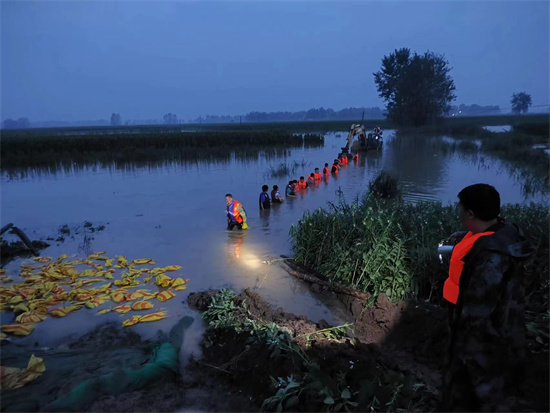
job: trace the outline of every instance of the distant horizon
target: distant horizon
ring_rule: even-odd
[[[63,127],[63,125],[68,126],[82,127],[89,126],[111,126],[110,121],[108,118],[90,119],[82,119],[73,121],[63,120],[53,120],[35,121],[29,119],[30,124],[29,128],[36,127],[32,125],[61,124],[57,126],[41,126],[48,128]],[[349,119],[318,119],[290,120],[248,121],[243,118],[247,114],[237,115],[221,115],[207,114],[202,117],[228,117],[237,118],[242,117],[242,123],[247,123],[308,122],[339,121],[344,122]],[[126,119],[121,113],[122,123],[116,127],[133,126],[162,125],[164,124],[162,117],[146,119]],[[499,108],[501,112],[497,114],[493,113],[485,114],[481,112],[478,114],[465,114],[459,115],[456,117],[508,116],[514,114],[510,111],[504,111],[503,108]],[[544,107],[531,108],[527,113],[520,116],[538,115],[550,113],[550,105],[543,105]],[[198,124],[197,119],[190,119],[178,118],[177,124]],[[365,121],[387,119],[386,118],[365,118]],[[3,119],[2,122],[2,129],[8,129],[3,127],[3,123],[7,119]],[[220,124],[237,122],[236,121],[230,122],[219,122]],[[267,112],[267,113],[288,112],[288,111]],[[126,121],[132,122],[125,125]],[[496,105],[485,105],[488,106],[498,106]],[[457,104],[451,106],[461,106]],[[306,110],[296,112],[305,112]]]
[[[31,124],[60,123],[71,123],[96,122],[105,122],[109,123],[109,113],[106,118],[92,118],[72,120],[62,119],[56,119],[36,120],[23,115],[18,117],[4,118],[0,119],[0,124],[9,119],[14,119],[27,118]],[[233,115],[229,114],[220,114],[206,113],[198,116],[193,119],[182,117],[176,112],[170,112],[176,114],[180,123],[193,123],[200,117],[243,117],[250,113],[259,112],[265,112],[253,110],[246,113],[237,114]],[[467,104],[463,103],[457,103],[453,102],[450,107],[458,107],[461,105],[471,106],[476,105],[484,107],[497,106],[501,112],[500,115],[512,114],[511,107],[501,107],[497,105],[482,105],[474,103]],[[337,111],[349,108],[356,109],[361,109],[361,107],[355,107],[349,106],[336,109],[329,106],[327,107],[319,107],[299,110],[295,111],[285,110],[277,110],[264,113],[279,113],[286,112],[293,113],[304,112],[310,109],[332,109]],[[114,112],[120,114],[123,121],[140,122],[147,122],[158,121],[162,123],[164,115],[159,115],[159,118],[153,117],[138,119],[124,117],[124,113]],[[534,105],[529,108],[528,114],[538,114],[550,112],[550,104]],[[385,110],[385,106],[374,106],[366,109],[372,109],[377,108],[381,110]]]

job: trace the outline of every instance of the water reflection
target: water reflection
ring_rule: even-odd
[[[238,262],[242,259],[244,245],[248,232],[247,230],[237,230],[229,231],[228,229],[227,233],[228,235],[226,249],[227,260],[228,264],[234,264]]]

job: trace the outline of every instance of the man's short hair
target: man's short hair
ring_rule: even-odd
[[[458,195],[459,200],[465,210],[471,210],[478,219],[485,221],[489,221],[498,217],[500,213],[500,196],[497,190],[491,185],[481,183],[468,186],[461,190]]]
[[[273,188],[274,189],[276,189],[274,190],[278,189],[278,186],[276,185],[274,185]]]
[[[227,197],[231,197],[232,199],[232,194],[230,193],[228,193],[224,196]]]
[[[267,185],[263,185],[262,187],[262,191],[267,191],[269,187]]]

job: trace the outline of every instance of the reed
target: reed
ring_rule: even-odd
[[[348,204],[342,196],[337,204],[329,204],[328,208],[306,213],[289,231],[296,260],[338,282],[359,290],[371,293],[375,297],[383,291],[393,300],[412,298],[437,302],[442,294],[433,294],[441,289],[449,268],[441,264],[437,250],[438,244],[452,233],[461,229],[456,213],[456,205],[445,206],[438,202],[424,202],[413,204],[398,202],[388,202],[384,199],[374,197],[368,193]],[[548,275],[548,229],[550,222],[547,206],[533,203],[529,205],[511,204],[502,206],[502,216],[510,221],[521,225],[530,236],[537,250],[540,265],[547,265],[542,273]],[[540,276],[541,271],[534,272],[533,278]],[[542,280],[535,285],[540,287]]]
[[[322,137],[308,137],[296,136],[283,131],[227,131],[223,132],[196,132],[124,134],[68,136],[58,135],[41,135],[35,136],[3,135],[0,153],[2,160],[2,170],[42,166],[49,167],[79,165],[91,165],[99,163],[103,165],[168,161],[181,161],[197,159],[223,159],[233,155],[237,156],[251,152],[257,154],[259,150],[271,151],[291,147],[302,147],[306,141],[309,146],[324,144]]]

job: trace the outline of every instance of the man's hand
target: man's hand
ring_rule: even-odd
[[[467,231],[459,231],[452,233],[449,237],[449,241],[447,242],[451,245],[455,245],[459,243],[464,237],[467,233]]]

